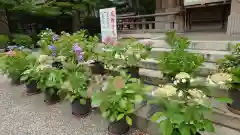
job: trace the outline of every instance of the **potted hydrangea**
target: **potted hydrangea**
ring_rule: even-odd
[[[40,91],[37,87],[37,82],[39,81],[38,78],[39,74],[37,70],[37,66],[39,65],[38,61],[36,60],[36,56],[31,55],[30,59],[28,59],[32,61],[32,63],[27,66],[26,70],[22,73],[21,80],[22,81],[25,83],[27,89],[26,93],[30,95],[39,93]]]
[[[115,41],[111,41],[111,40],[105,43],[107,45],[105,46],[104,46],[102,54],[103,56],[103,63],[105,64],[105,68],[112,70],[119,71],[119,69],[125,69],[132,77],[139,78],[139,65],[140,61],[146,59],[150,53],[152,48],[151,43],[149,42],[145,44],[141,43],[134,39],[128,39],[130,40],[118,41],[120,42]]]
[[[191,81],[190,75],[184,72],[180,72],[180,73],[176,75],[174,80],[174,84],[168,84],[161,87],[155,92],[155,103],[159,103],[164,107],[164,111],[160,112],[156,112],[152,117],[153,121],[158,123],[160,127],[162,135],[200,135],[200,132],[208,131],[209,132],[214,132],[214,127],[211,121],[204,116],[210,112],[212,108],[210,99],[208,96],[208,86],[202,85],[204,83],[202,82]],[[219,100],[227,102],[228,100]]]
[[[27,66],[32,62],[27,59],[29,53],[21,51],[9,51],[5,53],[7,54],[1,57],[2,62],[1,67],[0,66],[2,72],[8,75],[9,78],[11,78],[12,84],[17,84],[18,86],[21,82],[20,79],[22,74],[27,68]]]
[[[239,61],[240,55],[240,44],[236,44],[233,48],[230,55],[225,55],[223,59],[218,60],[217,65],[218,63],[218,68],[220,72],[225,72],[223,73],[228,75],[227,76],[221,77],[218,76],[219,80],[220,78],[224,81],[221,81],[221,85],[224,84],[229,90],[229,99],[230,97],[233,101],[232,104],[227,104],[228,109],[234,113],[239,114],[240,114],[240,99],[239,101],[240,93],[239,89],[240,79],[239,81],[240,75]],[[217,76],[219,74],[218,72]],[[216,84],[219,85],[219,83]]]
[[[52,66],[53,59],[52,58],[52,57],[45,55],[40,55],[39,61],[40,63],[36,68],[38,75],[36,79],[39,80],[37,84],[39,89],[44,92],[45,98],[45,100],[44,101],[49,104],[52,104],[60,101],[60,97],[58,94],[58,92],[61,88],[63,81],[64,83],[67,77],[67,72],[64,68],[62,69],[57,68]]]
[[[121,76],[111,77],[108,80],[108,84],[103,92],[97,93],[94,94],[92,98],[92,104],[99,107],[101,111],[103,117],[108,119],[110,122],[109,127],[108,125],[108,130],[111,134],[115,134],[120,135],[127,133],[129,130],[129,125],[132,125],[132,120],[130,116],[132,115],[135,109],[135,104],[140,103],[141,103],[144,98],[145,87],[144,84],[142,84],[140,80],[136,79],[131,79],[131,82],[129,82],[130,76],[126,76],[126,74],[121,73]]]
[[[72,112],[73,115],[82,117],[85,116],[91,112],[91,90],[89,86],[89,81],[90,75],[85,65],[72,65],[72,69],[68,71],[68,76],[66,80],[63,84],[60,93],[64,93],[65,96],[66,94],[65,98],[71,102]]]

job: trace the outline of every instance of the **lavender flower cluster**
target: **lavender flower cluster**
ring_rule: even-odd
[[[75,53],[77,57],[78,62],[80,62],[84,60],[83,53],[82,49],[80,48],[78,43],[75,43],[73,46],[73,50]]]
[[[57,56],[56,51],[57,50],[55,46],[52,44],[53,45],[49,45],[48,47],[51,52],[52,52],[52,56],[55,57]],[[54,36],[53,34],[52,41],[53,42],[59,39],[59,37],[56,33]]]

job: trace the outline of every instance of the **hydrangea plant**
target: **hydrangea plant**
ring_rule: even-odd
[[[115,41],[108,39],[107,42],[105,42],[106,45],[104,46],[102,55],[103,57],[103,63],[105,63],[105,67],[108,69],[113,70],[113,69],[117,70],[123,68],[131,67],[135,67],[139,66],[140,61],[146,59],[150,53],[150,52],[152,48],[152,44],[151,42],[143,43],[138,42],[136,39],[128,39],[120,41]]]
[[[204,59],[201,55],[189,52],[186,50],[190,45],[191,44],[189,40],[185,37],[178,36],[175,32],[174,32],[171,31],[166,33],[166,42],[168,43],[172,50],[169,52],[165,52],[160,54],[158,61],[159,61],[159,65],[160,69],[166,76],[167,77],[171,78],[173,77],[180,72],[185,72],[189,74],[193,73],[199,66],[203,63]]]
[[[211,121],[204,116],[208,113],[211,112],[212,108],[211,104],[211,100],[208,96],[208,87],[202,85],[204,82],[195,82],[191,81],[191,76],[187,73],[181,72],[176,75],[172,84],[165,85],[156,90],[154,94],[156,98],[152,103],[160,103],[164,108],[164,112],[157,112],[152,116],[152,120],[158,123],[160,127],[161,131],[163,135],[173,135],[177,134],[184,135],[196,135],[200,131],[206,131],[211,132],[215,131],[214,127]],[[219,99],[219,101],[232,102],[229,100]]]

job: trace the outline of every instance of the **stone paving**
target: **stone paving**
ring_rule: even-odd
[[[107,127],[108,123],[102,119],[98,112],[94,111],[88,116],[84,118],[78,118],[74,117],[71,113],[71,108],[69,102],[62,102],[58,104],[49,106],[43,102],[43,94],[36,95],[30,96],[25,95],[24,90],[24,86],[11,86],[9,81],[4,77],[0,75],[0,134],[3,135],[108,135],[107,131]],[[135,130],[131,130],[129,135],[134,135]]]
[[[71,115],[71,108],[68,102],[62,102],[51,106],[47,105],[43,102],[43,94],[35,95],[31,96],[27,96],[24,91],[25,90],[24,86],[12,86],[7,78],[3,76],[0,76],[0,135],[108,135],[107,128],[108,124],[106,120],[102,119],[100,115],[97,111],[93,111],[90,115],[84,118],[77,118]],[[240,135],[240,133],[220,126],[216,126],[217,133],[211,134],[207,133],[203,135],[225,135],[229,134],[234,135]],[[131,130],[128,135],[138,135],[135,130]]]

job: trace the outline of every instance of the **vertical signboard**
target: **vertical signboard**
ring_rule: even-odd
[[[116,8],[106,8],[104,9],[100,9],[100,17],[101,29],[101,33],[102,41],[103,43],[106,38],[112,38],[116,40],[117,40],[117,28],[116,24],[117,26],[116,19]]]

